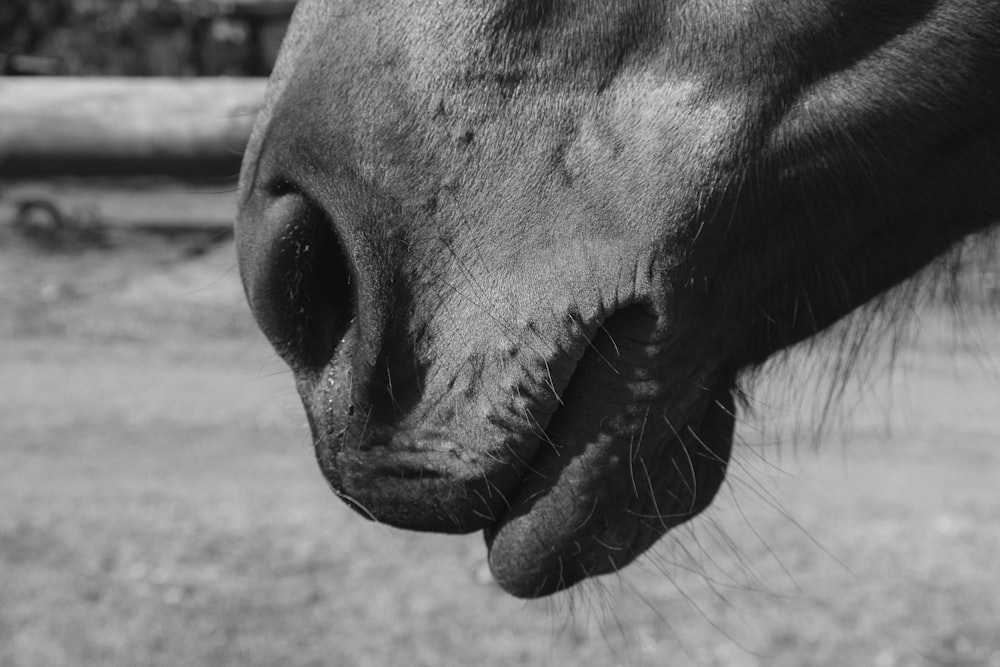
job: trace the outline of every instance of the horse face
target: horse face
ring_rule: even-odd
[[[244,162],[237,239],[241,271],[251,307],[263,331],[294,371],[323,473],[338,495],[369,518],[406,528],[447,532],[485,531],[492,571],[503,588],[522,597],[546,594],[629,563],[671,528],[707,507],[724,478],[733,433],[735,381],[742,370],[813,334],[918,270],[957,240],[994,222],[1000,209],[1000,6],[975,0],[891,2],[640,2],[591,3],[495,1],[416,4],[303,0],[296,13]]]

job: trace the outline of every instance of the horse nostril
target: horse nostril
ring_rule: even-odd
[[[240,264],[251,307],[260,327],[277,351],[293,369],[321,368],[327,364],[354,318],[356,307],[354,281],[350,264],[330,218],[293,185],[284,182],[279,186],[271,188],[264,204],[257,210],[244,210],[238,223]]]

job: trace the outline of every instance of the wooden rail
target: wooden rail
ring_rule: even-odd
[[[33,180],[64,176],[91,177],[156,175],[197,182],[218,182],[235,180],[257,109],[263,101],[265,79],[56,78],[52,77],[0,78],[0,180]]]

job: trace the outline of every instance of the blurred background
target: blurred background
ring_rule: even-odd
[[[527,604],[507,597],[490,581],[481,536],[447,537],[392,531],[360,519],[331,495],[313,462],[307,427],[289,374],[251,322],[236,273],[231,231],[239,158],[294,2],[279,0],[0,0],[0,514],[0,665],[563,665],[1000,665],[1000,347],[995,310],[1000,294],[996,264],[955,263],[964,306],[958,309],[937,285],[921,291],[907,328],[870,347],[848,384],[838,383],[841,337],[793,352],[761,373],[742,419],[730,478],[708,515],[674,533],[637,565],[551,600]]]
[[[5,0],[0,7],[0,72],[6,75],[135,76],[268,76],[294,4],[294,0]]]

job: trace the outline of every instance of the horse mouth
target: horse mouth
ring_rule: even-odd
[[[733,413],[731,382],[721,378],[709,388],[694,392],[661,382],[649,366],[659,347],[634,331],[638,310],[616,312],[594,336],[559,390],[558,406],[538,426],[528,460],[501,458],[499,449],[485,456],[472,456],[445,431],[401,430],[365,424],[361,438],[343,437],[348,428],[317,424],[336,412],[328,395],[314,386],[302,393],[313,428],[318,462],[335,493],[363,516],[401,528],[448,533],[484,532],[490,568],[497,583],[511,595],[530,599],[555,593],[591,576],[616,571],[636,558],[671,528],[691,518],[708,505],[722,481],[732,439]],[[351,439],[366,442],[351,447]]]
[[[734,420],[732,392],[722,385],[710,393],[698,418],[681,428],[672,429],[630,443],[605,431],[584,442],[577,442],[563,450],[543,449],[531,464],[532,470],[518,488],[512,507],[484,531],[490,568],[499,586],[517,597],[534,598],[552,594],[593,576],[615,572],[636,559],[670,529],[690,519],[707,507],[723,480],[731,445]]]

